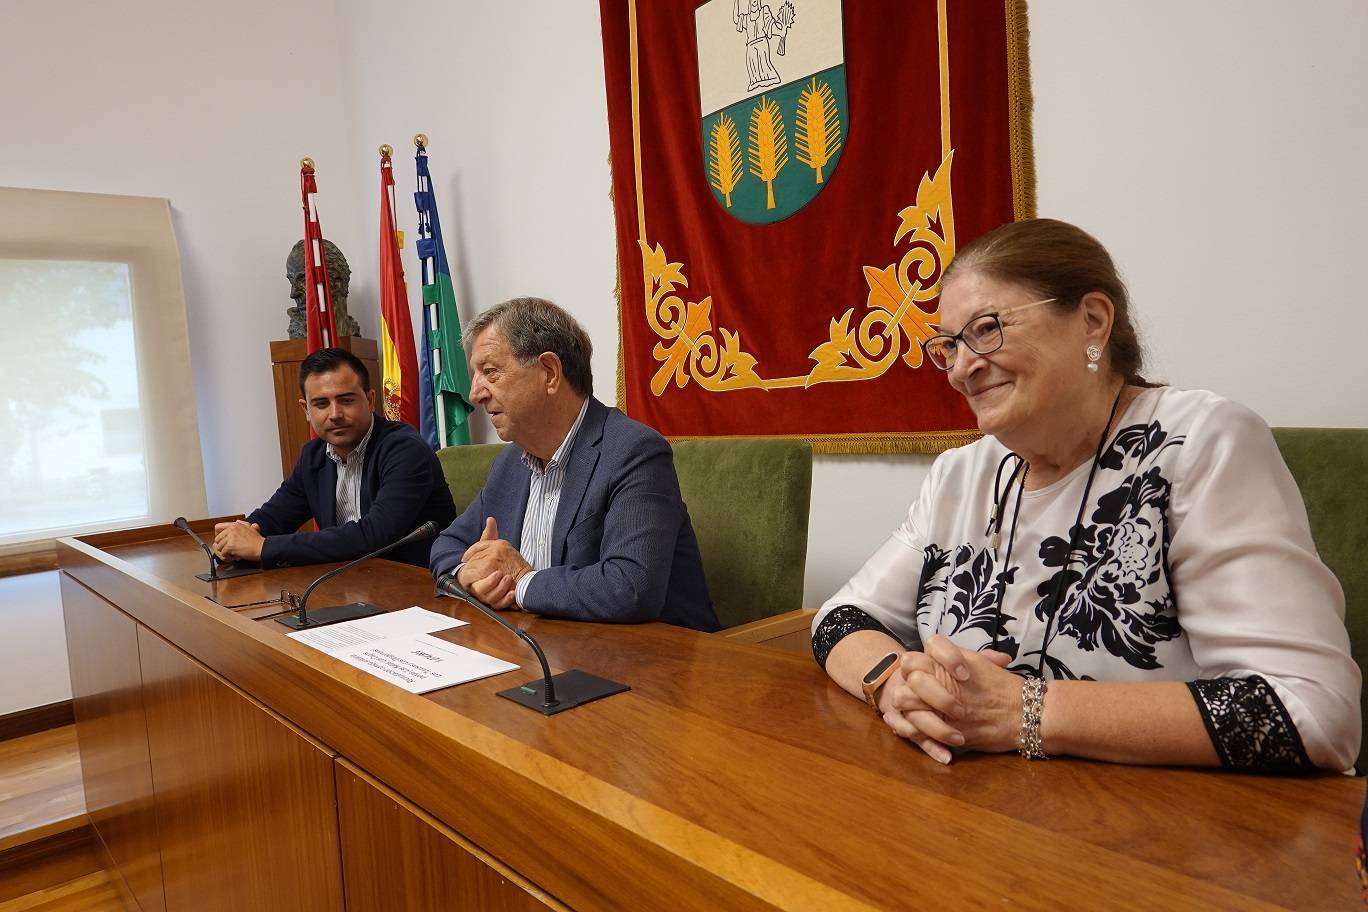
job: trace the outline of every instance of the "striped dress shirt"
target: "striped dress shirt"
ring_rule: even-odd
[[[565,464],[570,455],[588,406],[587,397],[573,424],[560,446],[545,464],[539,459],[524,452],[522,460],[532,474],[527,506],[525,512],[519,549],[523,557],[533,568],[518,581],[515,592],[515,601],[521,606],[528,586],[537,571],[550,566],[552,532],[565,478]]]
[[[335,492],[336,523],[340,525],[350,522],[359,521],[361,516],[360,501],[362,476],[366,449],[375,427],[375,421],[373,417],[371,424],[363,438],[347,457],[341,457],[330,442],[326,446],[326,454],[337,466],[337,478]]]

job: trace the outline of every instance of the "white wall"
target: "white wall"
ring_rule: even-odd
[[[283,255],[299,233],[295,161],[305,152],[319,160],[323,225],[352,259],[354,306],[369,336],[375,331],[373,267],[377,197],[375,146],[388,141],[398,149],[399,219],[411,229],[411,135],[429,133],[434,179],[464,316],[516,294],[543,294],[571,307],[598,343],[594,366],[601,398],[612,402],[616,357],[615,274],[598,4],[590,0],[485,3],[411,0],[401,12],[364,2],[212,5],[140,0],[137,22],[123,24],[114,4],[43,6],[0,0],[0,75],[3,97],[0,184],[169,196],[178,214],[211,510],[237,510],[260,499],[279,478],[264,341],[284,334]],[[1030,8],[1039,212],[1082,224],[1108,244],[1130,282],[1158,379],[1217,390],[1256,408],[1273,424],[1368,426],[1362,344],[1367,337],[1368,187],[1360,162],[1368,141],[1368,7],[1358,0],[1294,4],[1267,0],[1036,1]],[[816,605],[839,585],[898,520],[930,462],[916,457],[821,457],[815,466],[806,601]],[[311,106],[299,102],[311,65],[320,74]],[[418,283],[411,247],[404,253],[411,289]],[[1295,346],[1290,335],[1316,333]]]
[[[260,502],[281,479],[268,341],[286,336],[288,296],[283,260],[302,232],[297,160],[306,154],[318,161],[322,226],[353,260],[371,261],[375,247],[361,214],[343,192],[359,185],[361,156],[356,143],[334,4],[323,0],[283,4],[258,0],[219,4],[173,1],[43,3],[0,0],[0,185],[166,197],[171,201],[182,263],[209,507],[213,513],[235,512]],[[53,586],[0,579],[0,613],[8,630],[23,629],[26,639],[10,642],[22,654],[55,646],[53,662],[11,664],[0,654],[0,666],[18,676],[0,681],[0,714],[68,697],[59,600]],[[374,316],[360,316],[370,337],[378,331]],[[17,680],[28,681],[32,688],[12,689]]]
[[[367,264],[374,258],[373,230],[346,193],[360,183],[360,156],[344,72],[335,5],[325,0],[282,4],[261,0],[220,3],[150,0],[122,4],[90,0],[53,4],[0,1],[0,185],[166,197],[171,201],[181,256],[210,512],[235,512],[260,502],[280,480],[280,470],[268,341],[286,337],[289,286],[284,278],[284,257],[303,232],[297,161],[307,153],[319,164],[321,224],[349,257]],[[373,339],[378,329],[374,316],[362,316],[364,331]]]
[[[0,621],[6,633],[0,640],[0,714],[71,699],[68,671],[63,621],[61,612],[58,573],[48,572],[0,579]]]
[[[1364,168],[1368,137],[1368,4],[1358,0],[1288,3],[1271,0],[1149,0],[1143,3],[1059,0],[1030,4],[1040,214],[1069,219],[1097,233],[1125,271],[1153,353],[1154,375],[1180,386],[1209,388],[1247,403],[1274,425],[1368,426],[1364,345],[1368,338],[1368,181]]]

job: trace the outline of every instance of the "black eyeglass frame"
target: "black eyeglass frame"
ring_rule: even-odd
[[[956,344],[956,357],[960,343],[976,354],[986,355],[999,350],[1004,342],[1004,333],[1000,317],[1044,304],[1057,302],[1057,298],[1048,298],[1008,308],[1004,310],[985,313],[973,318],[958,332],[954,334],[941,333],[922,340],[921,347],[927,360],[940,369],[947,372],[953,368],[956,359],[950,359],[945,366],[941,366],[931,354],[930,345],[937,340],[945,340]],[[965,332],[985,318],[992,318],[997,330],[997,344],[981,351],[965,338]]]

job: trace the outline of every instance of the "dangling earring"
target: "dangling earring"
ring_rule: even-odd
[[[1101,359],[1101,349],[1095,345],[1089,345],[1086,350],[1086,355],[1088,360],[1087,369],[1095,374],[1099,369],[1097,362]]]

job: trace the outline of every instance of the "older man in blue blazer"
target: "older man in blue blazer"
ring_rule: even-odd
[[[213,549],[221,559],[260,561],[264,568],[352,560],[399,540],[427,520],[446,526],[457,513],[436,455],[412,426],[374,414],[375,398],[364,362],[341,348],[325,348],[310,354],[300,365],[301,405],[316,437],[304,446],[296,466],[269,501],[241,521],[217,524]],[[431,541],[417,541],[390,552],[390,559],[427,567]],[[317,522],[318,531],[298,531],[311,518]]]
[[[658,433],[592,398],[591,344],[585,331],[562,309],[543,299],[519,297],[480,314],[464,331],[472,368],[471,401],[485,407],[500,438],[513,444],[496,457],[481,493],[432,546],[431,565],[434,576],[455,572],[463,588],[500,610],[522,610],[546,616],[605,622],[662,621],[709,632],[719,627],[707,588],[696,538],[680,493],[670,446]]]

